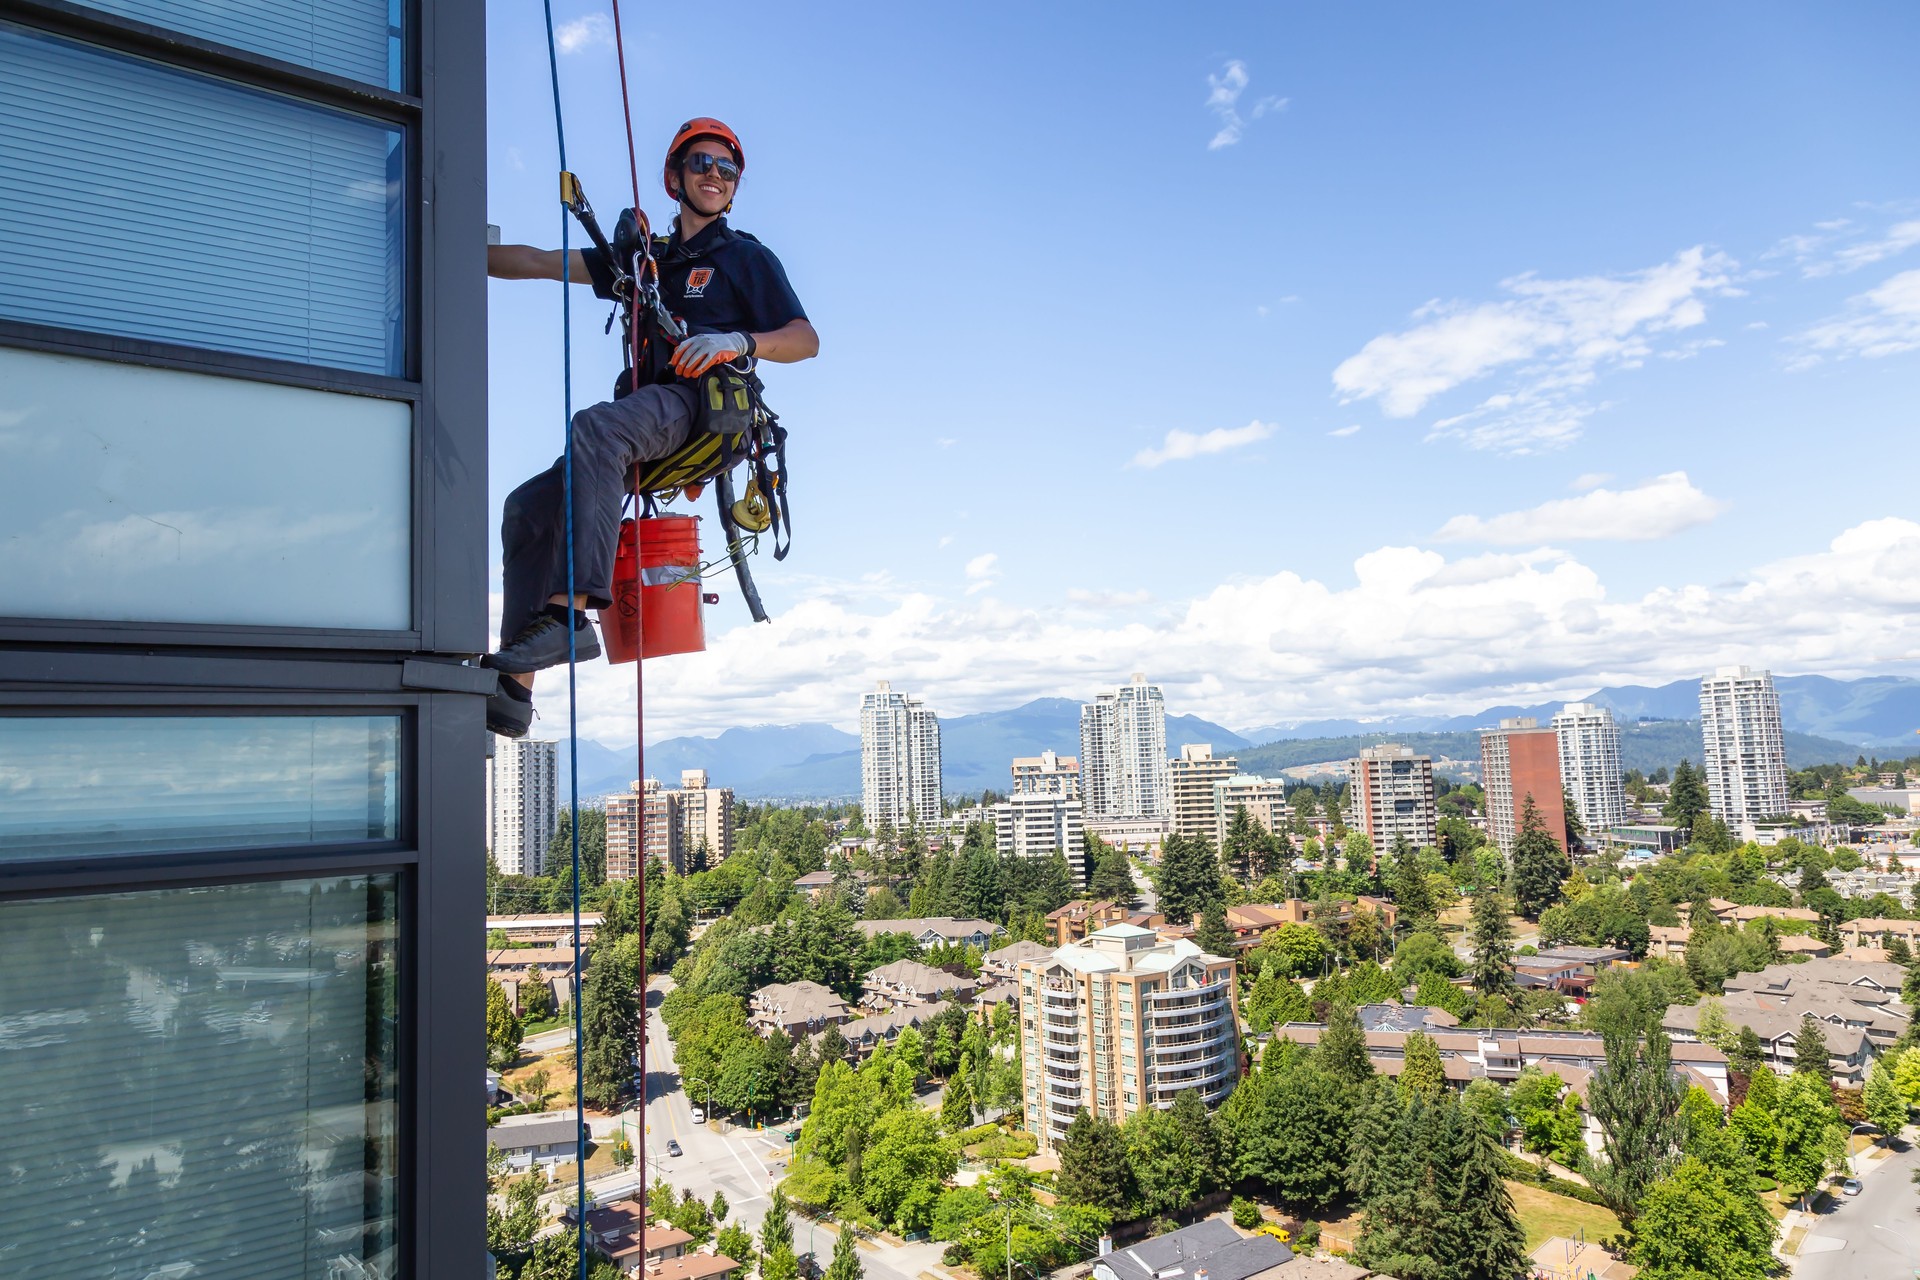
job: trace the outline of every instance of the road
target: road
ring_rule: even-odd
[[[692,1102],[684,1091],[665,1026],[659,1016],[660,1002],[673,983],[663,976],[649,987],[645,1108],[591,1123],[596,1137],[608,1136],[623,1127],[637,1149],[646,1144],[646,1181],[664,1175],[678,1193],[689,1189],[702,1200],[710,1200],[715,1190],[723,1192],[730,1207],[730,1219],[757,1234],[773,1183],[786,1175],[786,1145],[775,1135],[711,1121],[697,1125],[692,1121]],[[860,1247],[867,1280],[914,1280],[938,1259],[943,1245],[891,1246],[878,1242]],[[831,1260],[835,1234],[796,1214],[793,1220],[796,1251],[815,1251],[822,1268]],[[589,1183],[589,1194],[603,1194],[634,1183],[637,1173],[631,1169]],[[676,1140],[684,1152],[679,1158],[666,1154],[667,1141]]]
[[[1920,1147],[1910,1145],[1883,1160],[1871,1162],[1860,1196],[1842,1199],[1817,1217],[1791,1270],[1795,1280],[1909,1280],[1920,1275],[1920,1203],[1910,1179],[1911,1171],[1920,1166]]]

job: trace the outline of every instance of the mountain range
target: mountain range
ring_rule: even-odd
[[[823,723],[736,727],[714,737],[679,737],[648,745],[646,771],[674,785],[683,769],[705,768],[716,785],[731,786],[742,799],[852,799],[860,794],[859,736]],[[1183,743],[1209,742],[1217,752],[1233,752],[1250,773],[1347,759],[1361,746],[1394,739],[1440,758],[1478,762],[1477,731],[1510,716],[1533,716],[1545,724],[1567,699],[1530,706],[1497,706],[1466,716],[1393,715],[1365,720],[1313,720],[1270,725],[1238,732],[1193,715],[1167,715],[1167,742],[1171,754]],[[1890,751],[1902,757],[1920,748],[1920,680],[1887,676],[1844,681],[1820,676],[1777,676],[1789,762],[1795,767]],[[1079,754],[1079,701],[1044,697],[1015,708],[941,720],[944,785],[949,795],[1006,789],[1010,759],[1051,749],[1067,756]],[[1660,685],[1601,688],[1584,699],[1609,707],[1623,724],[1623,763],[1646,770],[1700,757],[1697,680]],[[627,788],[637,772],[634,751],[583,739],[579,745],[582,800],[587,803]],[[567,794],[568,761],[562,753],[560,790]],[[1471,767],[1441,771],[1471,777]]]

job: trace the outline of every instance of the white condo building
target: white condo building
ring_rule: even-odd
[[[863,809],[866,824],[871,831],[884,821],[903,829],[915,815],[924,823],[939,819],[943,792],[940,733],[937,717],[919,698],[893,692],[885,680],[862,699],[861,714]]]
[[[1043,792],[1016,793],[992,808],[998,849],[1001,855],[1043,859],[1058,851],[1065,857],[1078,883],[1085,885],[1092,869],[1086,864],[1082,802],[1078,798]]]
[[[547,849],[557,825],[557,783],[558,741],[551,740],[495,738],[486,769],[487,813],[487,849],[501,874],[535,876],[543,873]]]
[[[1705,773],[1712,814],[1739,835],[1744,824],[1787,813],[1790,795],[1779,698],[1769,672],[1740,667],[1724,667],[1702,681],[1700,697]]]
[[[1171,814],[1163,691],[1157,685],[1147,684],[1145,674],[1135,673],[1128,685],[1098,695],[1092,703],[1082,705],[1080,770],[1083,799],[1088,817],[1153,817]]]
[[[1625,822],[1625,796],[1622,777],[1621,730],[1608,708],[1591,703],[1572,703],[1552,718],[1551,724],[1556,734],[1562,783],[1592,841]]]

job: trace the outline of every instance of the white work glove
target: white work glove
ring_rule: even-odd
[[[741,333],[698,334],[683,341],[675,348],[671,362],[674,372],[682,377],[691,378],[697,377],[713,367],[751,353],[752,345],[747,335]]]

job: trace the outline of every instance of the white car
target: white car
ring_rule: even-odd
[[[705,1114],[703,1109],[696,1105],[691,1108],[691,1117],[693,1122],[697,1124],[703,1124],[705,1121]]]
[[[1858,1179],[1848,1177],[1842,1181],[1842,1195],[1850,1197],[1861,1194],[1862,1184]]]

